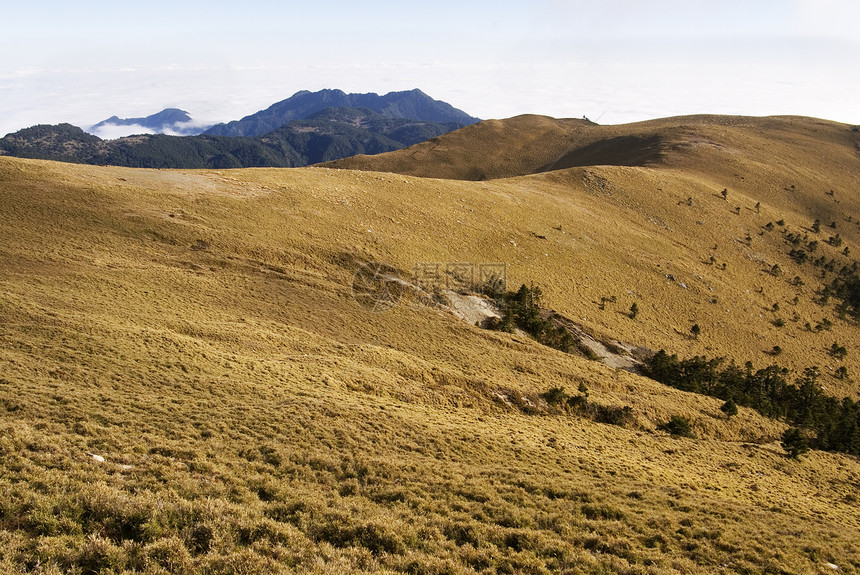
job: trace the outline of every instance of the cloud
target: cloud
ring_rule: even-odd
[[[134,124],[128,125],[104,124],[95,129],[86,130],[91,134],[95,135],[104,140],[111,140],[132,135],[149,134],[154,134],[155,131],[140,125]]]
[[[214,124],[207,122],[192,119],[184,122],[178,122],[168,125],[164,125],[157,129],[137,124],[128,124],[106,123],[88,128],[87,132],[106,140],[115,139],[133,135],[148,134],[163,134],[173,136],[183,136],[200,134]]]
[[[397,53],[381,60],[323,65],[300,63],[224,63],[205,66],[135,66],[65,69],[28,69],[0,76],[0,135],[36,124],[68,122],[85,128],[109,116],[144,117],[168,106],[187,110],[194,116],[192,127],[231,121],[256,112],[303,89],[338,88],[348,92],[384,92],[417,88],[479,118],[500,118],[527,113],[596,119],[611,124],[693,113],[720,113],[746,115],[792,114],[813,116],[860,125],[856,96],[860,91],[860,77],[852,73],[851,63],[860,60],[860,51],[808,39],[759,42],[635,42],[607,44],[578,40],[523,44],[513,50],[479,61],[446,57],[425,61],[400,60]],[[116,126],[100,132],[100,137],[114,138],[133,133],[152,133],[143,127]],[[174,134],[188,126],[175,126]]]
[[[192,119],[186,122],[177,122],[170,126],[165,126],[162,134],[178,136],[200,134],[208,128],[212,126],[213,122],[206,122],[201,120],[197,120],[192,118]]]
[[[860,4],[853,0],[794,0],[795,6],[793,12],[795,29],[800,34],[809,36],[838,38],[856,44],[860,43],[860,38],[857,31],[857,24],[860,20]]]
[[[301,90],[385,91],[418,88],[477,117],[502,117],[526,112],[596,118],[607,109],[603,120],[615,123],[653,117],[655,115],[731,110],[736,113],[794,112],[855,123],[860,122],[855,102],[860,82],[853,73],[859,58],[857,22],[860,21],[860,4],[856,0],[538,0],[529,4],[515,0],[469,2],[395,3],[393,0],[338,5],[215,1],[217,9],[200,11],[195,3],[169,3],[171,10],[86,0],[83,3],[11,3],[3,16],[11,25],[0,35],[0,135],[35,124],[67,122],[86,127],[110,116],[143,117],[168,106],[192,110],[196,121],[206,125],[247,116]],[[129,21],[148,32],[145,42],[128,41]],[[303,22],[288,34],[278,33],[284,21]],[[168,6],[165,0],[153,0],[155,7]]]

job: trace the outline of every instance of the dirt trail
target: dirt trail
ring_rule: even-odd
[[[596,339],[584,331],[580,325],[573,322],[569,319],[553,311],[548,316],[556,325],[560,325],[567,329],[578,342],[592,351],[602,362],[611,367],[622,369],[636,373],[640,373],[641,362],[634,358],[636,348],[620,341],[613,341],[608,345]]]
[[[447,308],[458,317],[472,324],[476,324],[480,326],[484,326],[486,322],[492,318],[500,320],[503,317],[492,301],[484,297],[476,295],[469,295],[459,294],[450,290],[443,290],[442,295],[448,303]]]

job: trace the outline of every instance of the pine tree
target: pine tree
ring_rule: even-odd
[[[799,456],[808,452],[809,448],[808,442],[806,437],[800,429],[791,427],[783,433],[781,440],[782,447],[787,451],[789,456],[794,459],[799,459]]]

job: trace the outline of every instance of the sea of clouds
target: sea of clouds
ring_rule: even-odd
[[[860,92],[860,77],[852,71],[859,54],[856,46],[786,43],[769,45],[766,51],[741,43],[700,48],[671,44],[650,46],[615,44],[611,49],[595,44],[521,55],[502,55],[495,59],[448,61],[313,65],[281,63],[247,65],[167,66],[96,68],[31,68],[0,72],[0,135],[37,124],[70,123],[85,128],[113,115],[127,118],[144,117],[167,107],[183,108],[194,118],[192,127],[207,126],[244,117],[302,90],[338,88],[348,92],[384,92],[417,88],[479,118],[503,118],[528,112],[558,117],[587,117],[602,124],[616,124],[684,114],[807,115],[854,124],[860,123],[860,109],[856,105],[856,94]],[[114,126],[99,130],[99,137],[111,138],[148,131],[142,127]],[[185,127],[177,125],[170,133],[180,134]]]

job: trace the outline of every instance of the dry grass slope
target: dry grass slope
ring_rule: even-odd
[[[860,374],[856,328],[810,300],[820,270],[791,261],[779,226],[768,232],[764,224],[783,220],[783,228],[804,234],[813,220],[834,221],[846,247],[857,246],[856,135],[845,126],[803,119],[669,119],[663,125],[614,127],[615,145],[657,137],[659,159],[622,151],[636,165],[577,166],[588,154],[571,155],[567,131],[598,129],[579,122],[538,118],[536,134],[522,117],[521,146],[506,178],[479,182],[358,171],[321,169],[184,172],[102,168],[0,158],[0,566],[8,572],[395,573],[759,573],[859,571],[860,464],[851,457],[815,452],[799,462],[786,459],[775,440],[785,427],[745,409],[728,421],[715,400],[669,389],[642,377],[539,346],[524,337],[482,330],[444,313],[405,301],[386,313],[367,313],[351,297],[352,276],[362,261],[384,261],[408,275],[418,262],[506,262],[511,285],[533,281],[545,288],[545,302],[598,336],[686,354],[703,353],[768,364],[772,345],[783,347],[780,363],[799,369],[814,364]],[[554,412],[538,395],[555,386],[575,391],[584,382],[595,404],[632,407],[634,424],[624,429]],[[656,428],[674,414],[690,418],[698,439],[672,438]],[[856,393],[855,384],[826,375],[824,383],[833,394]],[[548,133],[554,134],[552,155],[526,150]],[[841,363],[824,353],[835,339],[850,351]],[[505,158],[488,153],[483,177],[497,173]],[[807,332],[803,324],[832,318],[829,332]],[[819,250],[837,259],[844,256],[822,241]],[[634,321],[625,314],[634,301],[642,311]],[[703,328],[698,340],[688,335],[694,321]],[[784,270],[779,278],[766,273],[776,263]],[[599,309],[600,298],[611,294],[617,300]]]

